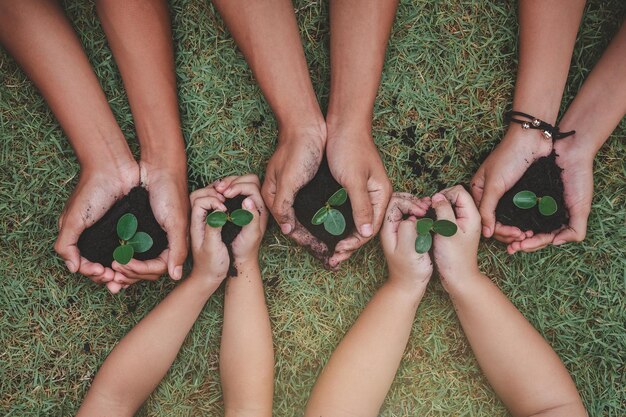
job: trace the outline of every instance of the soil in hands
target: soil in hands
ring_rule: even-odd
[[[77,244],[81,255],[90,261],[98,263],[106,267],[111,267],[113,260],[113,252],[120,243],[116,228],[119,218],[126,213],[132,213],[138,220],[138,230],[148,233],[153,238],[153,246],[146,252],[134,254],[133,259],[146,260],[157,258],[168,246],[167,235],[155,218],[150,205],[148,191],[141,187],[135,187],[125,196],[116,202],[108,212],[98,221],[82,233]]]
[[[547,233],[559,229],[564,225],[568,224],[568,215],[563,196],[564,188],[561,176],[562,169],[556,164],[556,155],[553,151],[549,156],[540,158],[531,165],[519,181],[501,197],[496,209],[496,220],[505,225],[515,226],[524,231],[531,230],[536,233]],[[550,216],[541,215],[537,206],[529,209],[521,209],[514,205],[513,198],[518,192],[527,190],[534,192],[538,197],[551,196],[556,200],[558,208],[556,213]]]
[[[227,221],[222,228],[221,235],[223,241],[227,248],[230,260],[228,272],[227,276],[231,277],[235,277],[239,274],[234,263],[234,256],[232,252],[232,243],[239,234],[242,229],[243,228],[229,221]],[[224,204],[227,208],[228,213],[232,213],[234,210],[242,208],[242,203],[246,196],[244,195],[240,195],[233,198],[225,200]]]
[[[326,244],[330,253],[334,252],[336,244],[354,232],[355,226],[352,214],[352,207],[349,199],[342,205],[338,207],[333,207],[342,213],[346,221],[346,227],[344,232],[338,236],[334,236],[326,231],[323,224],[317,225],[313,225],[311,221],[317,210],[324,206],[328,199],[337,191],[343,187],[332,177],[326,158],[324,158],[314,178],[305,186],[299,191],[295,198],[294,205],[295,214],[298,220],[312,235]]]

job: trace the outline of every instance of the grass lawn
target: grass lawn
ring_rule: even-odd
[[[169,279],[134,286],[116,297],[82,277],[70,274],[53,251],[57,219],[78,178],[79,168],[63,132],[35,88],[6,53],[0,51],[0,252],[0,414],[11,416],[65,416],[74,414],[99,366],[116,343],[175,286]],[[374,136],[395,188],[425,195],[457,182],[468,183],[480,161],[503,135],[502,113],[510,107],[516,71],[516,2],[463,0],[401,1],[391,40],[375,111]],[[626,122],[622,122],[595,160],[595,194],[587,239],[582,243],[509,257],[499,243],[482,242],[479,264],[553,346],[571,372],[591,416],[622,416],[626,407],[626,266],[624,244],[626,237]],[[252,172],[261,175],[275,145],[276,123],[247,66],[218,15],[207,0],[173,0],[172,4],[179,96],[189,160],[190,183],[198,185],[225,175]],[[326,271],[273,227],[264,238],[261,263],[272,324],[276,355],[275,416],[301,415],[311,388],[331,352],[385,278],[385,266],[378,240],[367,244],[336,274]],[[380,415],[502,416],[507,414],[478,367],[449,300],[437,278],[432,280],[418,313],[404,359]],[[223,294],[211,298],[188,338],[170,372],[140,412],[141,416],[216,416],[222,413],[218,366]],[[91,2],[69,2],[67,12],[81,38],[122,129],[136,150],[135,132],[125,92]],[[564,103],[569,103],[624,18],[626,3],[619,0],[593,0],[588,4],[576,47]],[[329,34],[327,1],[300,1],[295,5],[313,81],[323,108],[327,104],[329,81]],[[417,157],[419,168],[408,161]]]

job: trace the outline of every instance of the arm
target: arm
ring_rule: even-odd
[[[428,200],[420,200],[406,194],[398,194],[390,202],[381,236],[383,247],[389,266],[389,279],[377,292],[332,355],[315,385],[306,409],[306,416],[330,415],[335,416],[376,416],[392,383],[407,343],[416,311],[432,273],[432,265],[428,254],[418,255],[414,249],[416,234],[416,216],[422,217],[428,208]],[[409,215],[408,220],[402,220],[403,215]]]
[[[552,1],[532,0],[524,0],[519,3],[519,63],[512,109],[532,115],[553,125],[555,125],[567,77],[574,45],[584,6],[586,0],[556,0]],[[479,168],[471,182],[472,186],[471,191],[482,218],[482,232],[485,237],[493,237],[508,244],[517,241],[528,240],[527,245],[537,249],[552,241],[554,234],[540,234],[533,236],[532,232],[522,231],[516,227],[501,225],[495,221],[495,209],[502,195],[516,183],[535,160],[552,152],[552,141],[545,139],[539,130],[523,130],[519,124],[511,123],[504,138]]]
[[[339,242],[329,262],[332,267],[349,258],[353,252],[374,236],[381,227],[385,210],[392,192],[391,185],[373,140],[371,131],[374,103],[380,82],[387,44],[397,6],[397,0],[331,0],[330,5],[331,41],[331,85],[327,118],[328,138],[326,152],[331,173],[348,192],[353,208],[353,215],[357,229],[353,235]]]
[[[263,285],[258,260],[259,246],[266,227],[268,214],[260,194],[260,182],[254,174],[240,177],[229,177],[221,180],[227,184],[229,198],[241,194],[249,196],[242,203],[243,207],[254,214],[253,221],[241,231],[233,243],[234,261],[238,272],[237,276],[227,278],[224,305],[224,323],[220,351],[220,375],[224,397],[225,413],[227,417],[271,416],[274,384],[274,360],[271,327],[264,296]]]
[[[41,92],[61,125],[75,152],[81,167],[80,180],[59,219],[59,235],[54,248],[63,259],[71,272],[80,272],[98,283],[113,282],[114,270],[90,262],[81,257],[76,244],[81,233],[96,222],[118,199],[139,183],[139,169],[112,113],[105,96],[74,31],[56,1],[30,0],[19,1],[1,0],[0,5],[0,42],[14,57]]]
[[[156,279],[167,270],[173,279],[182,278],[182,265],[187,255],[187,237],[189,208],[187,194],[187,179],[185,150],[178,108],[172,39],[167,3],[163,0],[99,0],[96,4],[99,17],[123,79],[135,123],[137,134],[141,147],[141,182],[150,192],[150,203],[157,220],[167,233],[169,248],[155,260],[145,262],[134,260],[125,266],[115,263],[113,268],[123,274],[124,278],[120,284],[134,283],[136,279]]]
[[[435,236],[434,254],[444,287],[450,296],[464,331],[481,368],[492,386],[507,408],[515,416],[587,416],[584,407],[571,378],[556,354],[549,345],[493,283],[478,271],[476,256],[481,227],[479,214],[469,194],[460,185],[433,196],[432,201],[438,218],[455,221],[460,229],[454,237]]]
[[[314,177],[321,162],[326,141],[326,126],[310,78],[291,0],[212,0],[244,55],[264,95],[277,118],[279,131],[277,148],[268,164],[262,191],[264,199],[283,232],[302,245],[309,246],[314,250],[320,244],[312,245],[306,242],[317,241],[296,220],[293,208],[293,202],[298,191]],[[322,259],[323,249],[317,251]],[[217,187],[221,193],[225,189]]]
[[[228,252],[221,240],[221,229],[211,228],[205,225],[205,218],[208,211],[214,209],[225,210],[222,197],[213,192],[204,195],[192,194],[193,206],[191,233],[193,254],[195,261],[193,270],[189,277],[169,295],[134,328],[128,335],[124,337],[107,358],[95,378],[77,416],[107,415],[124,416],[132,416],[156,387],[169,369],[187,335],[206,302],[225,277],[228,266]]]

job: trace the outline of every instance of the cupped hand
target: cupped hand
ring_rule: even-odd
[[[227,211],[224,196],[215,190],[212,185],[195,191],[190,195],[191,209],[191,223],[190,227],[191,247],[193,258],[193,268],[191,274],[209,283],[220,284],[226,277],[230,262],[228,251],[221,237],[221,227],[217,228],[206,225],[207,214],[212,211]]]
[[[512,125],[503,139],[478,169],[471,182],[471,191],[479,211],[482,221],[482,232],[485,237],[491,237],[508,244],[516,241],[520,241],[532,236],[532,232],[523,231],[516,227],[503,225],[495,220],[495,211],[498,203],[501,198],[523,175],[531,164],[541,157],[549,155],[552,150],[552,142],[544,138],[542,133],[537,130],[523,130],[519,125]]]
[[[407,193],[394,193],[387,208],[380,234],[380,238],[389,269],[389,282],[401,286],[407,290],[422,289],[432,275],[433,267],[428,253],[420,254],[415,251],[415,241],[417,236],[416,223],[417,218],[425,216],[430,204],[430,199],[426,197],[421,199]]]
[[[456,185],[432,196],[432,206],[436,213],[437,219],[443,219],[451,221],[457,224],[458,229],[456,234],[448,238],[434,233],[433,251],[435,262],[445,288],[452,283],[462,282],[464,277],[474,273],[478,273],[477,254],[481,231],[481,217],[470,194],[460,185]]]
[[[260,182],[257,176],[252,174],[241,176],[234,176],[225,178],[219,181],[215,185],[215,189],[229,199],[241,195],[247,196],[242,202],[242,208],[252,212],[254,218],[248,225],[244,226],[240,232],[232,243],[232,251],[235,263],[244,263],[249,261],[258,262],[258,254],[261,241],[266,229],[268,217],[268,213],[260,193]]]
[[[371,136],[366,130],[357,132],[349,132],[333,133],[329,138],[326,148],[326,153],[330,170],[333,176],[346,190],[351,202],[356,230],[349,236],[338,243],[335,248],[335,252],[329,260],[330,266],[334,268],[347,259],[359,248],[372,238],[380,230],[388,203],[392,193],[392,188],[382,161]]]
[[[110,268],[106,268],[100,264],[89,261],[81,256],[77,243],[82,232],[95,223],[112,207],[115,202],[139,184],[139,168],[136,161],[132,160],[125,164],[120,164],[117,170],[99,170],[83,169],[78,183],[59,218],[59,234],[54,246],[56,252],[61,256],[71,273],[78,272],[88,277],[93,281],[99,284],[106,284],[112,292],[118,292],[122,285],[113,283],[116,273]]]
[[[185,164],[173,167],[157,166],[147,162],[141,161],[139,165],[141,172],[141,182],[149,193],[150,204],[156,220],[166,233],[168,241],[168,247],[157,258],[144,261],[133,259],[125,265],[113,262],[112,268],[121,275],[116,275],[115,282],[124,285],[132,284],[140,280],[156,280],[167,271],[172,279],[182,279],[183,267],[188,251],[189,203],[186,178]]]

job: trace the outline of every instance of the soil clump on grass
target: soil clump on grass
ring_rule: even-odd
[[[156,258],[169,246],[166,234],[155,218],[149,202],[149,193],[144,187],[135,187],[125,196],[116,202],[104,216],[93,225],[85,230],[79,238],[77,245],[81,255],[92,262],[98,263],[106,267],[111,267],[113,260],[113,253],[116,247],[120,245],[120,240],[117,234],[116,226],[120,217],[127,213],[131,213],[137,218],[138,224],[137,230],[148,233],[154,241],[151,248],[145,252],[133,254],[133,258],[139,260],[147,260]]]
[[[561,176],[562,169],[556,163],[556,155],[553,151],[549,156],[540,158],[531,165],[519,181],[501,197],[496,209],[496,220],[503,224],[517,227],[523,231],[532,231],[536,233],[547,233],[559,229],[564,225],[568,224],[568,215],[563,196],[564,188]],[[527,190],[535,193],[537,197],[550,196],[554,198],[557,204],[557,210],[553,215],[547,216],[540,214],[537,206],[527,209],[521,209],[514,205],[513,198],[518,192]]]

